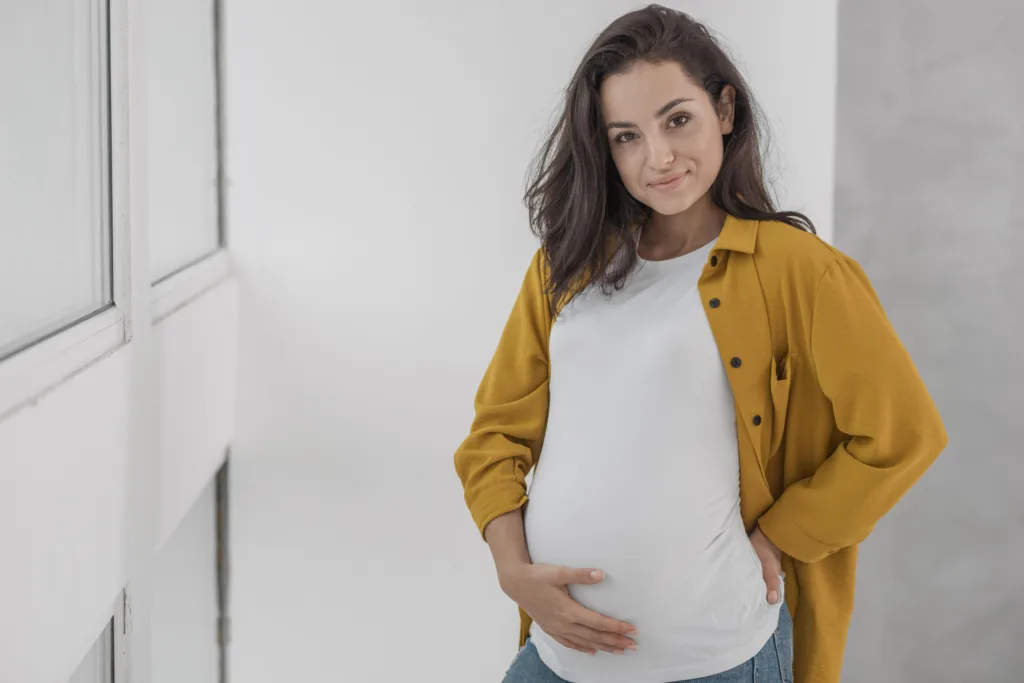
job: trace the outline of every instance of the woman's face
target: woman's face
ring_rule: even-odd
[[[601,109],[612,157],[624,185],[634,198],[661,214],[670,215],[686,211],[705,195],[711,187],[721,167],[723,158],[723,135],[732,132],[734,89],[727,85],[721,96],[720,114],[703,88],[690,79],[677,62],[654,65],[639,61],[629,71],[605,78],[600,89]]]

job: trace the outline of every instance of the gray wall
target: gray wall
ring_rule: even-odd
[[[1024,676],[1024,510],[1020,491],[1024,478],[1024,361],[1020,358],[1024,337],[1024,201],[1020,192],[1024,175],[1024,5],[1006,0],[977,0],[967,3],[933,0],[850,0],[840,2],[835,244],[862,262],[938,404],[952,439],[948,450],[864,544],[857,601],[843,682],[1022,681]]]

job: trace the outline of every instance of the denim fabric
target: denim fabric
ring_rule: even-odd
[[[779,625],[773,635],[758,654],[746,662],[730,670],[706,677],[672,683],[793,683],[793,624],[787,608],[783,603],[780,613]],[[565,679],[560,678],[542,662],[531,639],[526,644],[516,656],[506,674],[503,683],[565,683]]]

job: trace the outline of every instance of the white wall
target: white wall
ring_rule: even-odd
[[[232,653],[234,674],[246,682],[329,676],[371,681],[418,679],[425,672],[447,671],[449,681],[498,680],[514,649],[515,613],[497,589],[489,557],[464,507],[451,456],[470,424],[474,394],[535,246],[521,201],[525,172],[576,62],[592,38],[615,16],[638,5],[612,0],[349,3],[303,0],[284,11],[272,0],[226,0],[227,143],[231,232],[241,291],[238,432],[235,449],[235,636]],[[777,128],[784,155],[786,205],[804,210],[830,235],[835,1],[789,0],[759,3],[682,3],[726,33]]]
[[[718,0],[692,0],[667,4],[689,11],[722,35],[751,86],[768,122],[774,151],[769,165],[782,209],[803,211],[811,218],[821,236],[831,243],[833,236],[833,218],[837,19],[837,0],[816,2],[812,0],[760,2],[722,2]]]
[[[631,3],[613,1],[548,3],[449,2],[342,3],[308,0],[292,5],[284,22],[277,2],[226,2],[229,206],[234,254],[243,286],[239,447],[245,455],[332,455],[379,452],[395,458],[414,443],[446,451],[465,425],[471,389],[489,355],[534,247],[520,198],[526,166],[575,63],[594,34]],[[808,210],[830,235],[834,92],[835,2],[733,4],[693,3],[694,10],[737,37],[729,36],[784,143],[788,205]],[[379,430],[398,416],[410,429]]]
[[[951,439],[949,447],[860,549],[857,608],[853,618],[843,679],[846,683],[921,681],[1024,681],[1024,583],[1023,506],[1020,493],[1024,462],[1019,453],[1024,434],[1020,411],[1024,389],[1024,364],[1017,362],[1024,333],[1024,271],[1017,257],[1024,248],[1022,182],[1024,175],[1024,89],[1019,73],[1024,53],[1018,30],[1024,19],[1024,5],[991,0],[970,3],[872,0],[844,3],[840,14],[836,244],[861,262],[937,404]],[[958,101],[985,102],[984,107],[935,107],[955,83]]]

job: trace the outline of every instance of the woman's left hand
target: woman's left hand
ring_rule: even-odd
[[[750,536],[750,540],[760,560],[762,568],[764,581],[767,587],[767,599],[770,604],[776,604],[782,592],[781,579],[782,571],[781,560],[782,554],[780,549],[773,544],[757,526]]]

